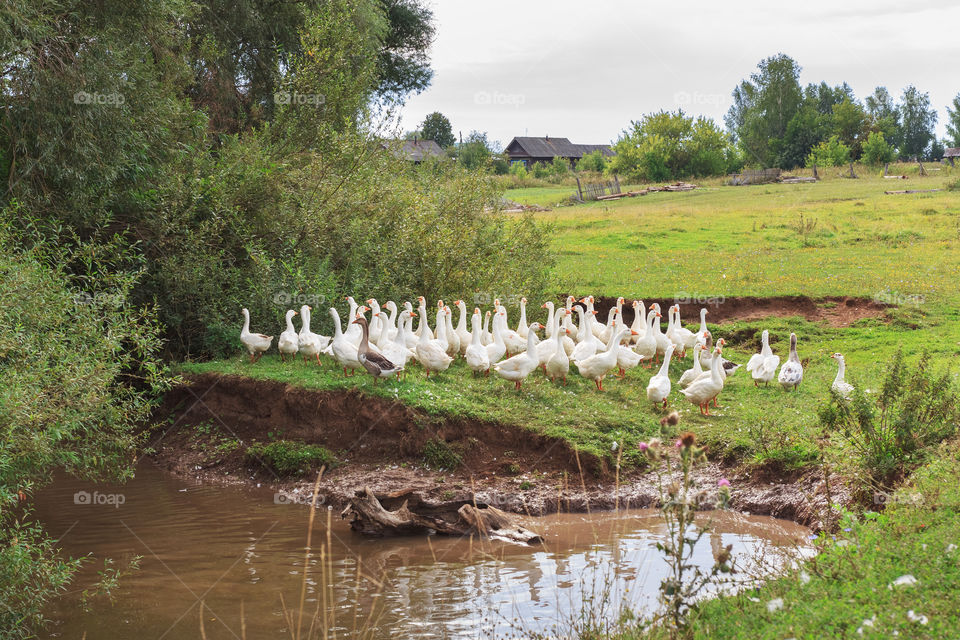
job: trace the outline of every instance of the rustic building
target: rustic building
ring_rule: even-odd
[[[610,157],[616,155],[609,145],[587,144],[573,144],[566,138],[553,138],[548,137],[515,137],[507,146],[505,151],[511,162],[523,162],[528,168],[537,162],[551,163],[554,157],[560,157],[566,159],[573,165],[584,156],[598,150],[605,156]]]
[[[399,140],[385,141],[381,144],[383,148],[392,150],[397,157],[411,161],[416,165],[430,158],[446,159],[447,157],[442,148],[434,140],[411,139],[413,140]]]
[[[943,160],[949,162],[950,166],[955,166],[954,164],[956,158],[960,158],[960,147],[954,147],[952,148],[946,148],[943,155]]]

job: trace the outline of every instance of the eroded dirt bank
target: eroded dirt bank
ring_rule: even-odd
[[[186,384],[169,391],[158,413],[150,443],[156,463],[174,473],[215,483],[256,484],[274,488],[277,500],[309,501],[316,472],[297,478],[281,478],[245,456],[245,448],[255,439],[262,442],[280,438],[322,445],[335,453],[341,464],[323,475],[319,492],[323,503],[340,509],[363,486],[382,496],[413,488],[421,500],[432,502],[473,498],[511,512],[542,515],[558,511],[571,512],[656,505],[659,495],[656,474],[634,470],[620,474],[619,488],[611,461],[581,455],[579,467],[575,453],[564,441],[543,437],[516,426],[426,415],[399,402],[348,391],[312,391],[282,383],[213,374],[189,377]],[[821,477],[816,472],[793,477],[752,477],[746,472],[711,462],[696,471],[704,508],[714,505],[718,479],[728,477],[733,484],[733,507],[746,513],[786,518],[817,529],[827,511],[828,500]],[[435,471],[424,465],[424,445],[441,440],[462,456],[463,464],[453,471]],[[833,502],[846,502],[849,496],[837,480],[832,482],[829,493]]]
[[[655,302],[665,309],[670,305],[679,304],[685,324],[696,325],[699,320],[700,308],[708,309],[707,322],[712,323],[722,323],[732,321],[748,321],[771,317],[802,317],[811,322],[822,322],[834,327],[845,327],[864,318],[884,317],[887,309],[894,306],[871,298],[861,297],[833,296],[815,299],[807,296],[729,297],[718,296],[695,299],[681,293],[676,299],[649,298],[642,301],[648,306]],[[594,302],[600,321],[605,322],[609,309],[616,305],[617,299],[612,297],[600,297]],[[629,325],[633,320],[632,300],[626,300],[623,306],[624,319]]]

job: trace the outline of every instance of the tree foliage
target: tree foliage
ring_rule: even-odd
[[[952,99],[952,106],[947,106],[947,118],[946,129],[949,137],[948,140],[951,147],[960,147],[960,93]]]
[[[918,157],[924,157],[929,146],[935,137],[934,130],[937,120],[937,112],[931,108],[929,94],[920,92],[915,86],[911,85],[904,89],[898,109],[900,115],[901,129],[901,138],[900,155],[905,158]]]
[[[445,149],[454,145],[456,140],[452,130],[451,122],[441,112],[434,112],[427,115],[420,126],[420,135],[426,140],[434,140],[440,147]]]
[[[730,148],[730,141],[726,133],[711,120],[701,117],[693,118],[680,111],[674,112],[661,111],[643,116],[640,120],[631,122],[631,127],[622,134],[614,146],[616,154],[608,163],[609,170],[630,179],[659,181],[682,177],[720,175],[726,171]]]

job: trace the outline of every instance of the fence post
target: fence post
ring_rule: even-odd
[[[583,202],[583,195],[580,181],[579,176],[575,176],[577,185],[577,189],[578,197],[579,201]]]

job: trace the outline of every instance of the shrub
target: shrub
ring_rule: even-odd
[[[267,444],[253,442],[247,449],[246,456],[248,460],[259,463],[280,475],[285,476],[305,473],[314,468],[325,466],[329,469],[337,463],[334,455],[325,447],[286,440],[280,440]]]
[[[870,132],[867,140],[863,147],[863,158],[866,163],[873,166],[877,166],[886,163],[891,162],[895,156],[895,150],[892,145],[886,142],[883,132]]]
[[[939,442],[955,432],[960,414],[960,394],[949,372],[936,374],[929,369],[929,357],[925,352],[910,369],[899,349],[886,371],[875,400],[864,392],[862,385],[856,385],[852,399],[848,402],[834,392],[830,401],[819,410],[820,423],[829,432],[842,434],[856,458],[856,463],[875,481],[886,489],[911,466],[920,462],[926,447]]]
[[[825,167],[846,166],[851,160],[851,155],[850,148],[839,140],[838,136],[834,135],[828,140],[820,143],[812,149],[806,160],[806,166],[809,167],[815,165],[819,167]]]
[[[81,562],[62,559],[40,527],[28,521],[30,496],[59,470],[89,481],[130,477],[138,443],[137,426],[148,419],[153,406],[152,393],[162,391],[168,381],[157,359],[159,331],[151,311],[129,305],[129,294],[138,274],[113,270],[112,260],[124,261],[128,252],[120,242],[102,247],[84,243],[67,250],[47,242],[34,221],[15,205],[0,214],[0,361],[0,638],[32,637],[42,623],[44,604],[65,587]],[[13,233],[10,227],[11,218],[34,232],[29,237]]]
[[[581,172],[592,172],[601,173],[607,168],[607,159],[599,149],[581,157],[576,166],[576,171]]]

